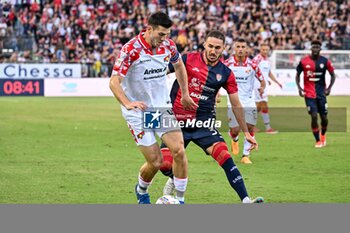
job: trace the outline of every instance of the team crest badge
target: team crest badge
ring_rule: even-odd
[[[145,131],[141,131],[143,132],[140,132],[137,136],[138,139],[142,139],[145,134]]]
[[[324,63],[320,64],[320,68],[323,69],[324,68],[324,64],[322,64]]]
[[[164,58],[164,62],[169,62],[170,59],[170,55],[169,55]]]
[[[216,78],[218,82],[219,81],[222,79],[222,75],[220,74],[216,74]]]

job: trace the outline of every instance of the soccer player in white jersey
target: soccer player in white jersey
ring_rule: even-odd
[[[268,84],[266,87],[262,95],[259,94],[260,83],[257,79],[255,82],[255,100],[257,108],[258,113],[261,112],[261,113],[265,127],[265,132],[269,134],[275,134],[279,132],[270,126],[270,120],[268,108]],[[270,49],[268,44],[264,43],[260,45],[260,53],[254,57],[253,61],[255,61],[258,65],[263,77],[265,81],[265,82],[271,85],[271,80],[277,84],[280,88],[282,88],[282,84],[278,82],[274,75],[271,71],[271,64],[268,58],[269,52]]]
[[[175,71],[182,93],[182,102],[184,109],[191,109],[197,106],[190,97],[188,92],[187,75],[183,62],[174,42],[167,38],[170,33],[172,22],[167,14],[158,12],[151,15],[149,19],[147,28],[123,46],[114,66],[110,81],[110,88],[114,95],[121,105],[122,114],[128,125],[135,141],[144,157],[146,161],[141,167],[139,171],[138,182],[135,188],[135,192],[139,204],[151,204],[148,192],[148,188],[161,165],[163,159],[155,135],[157,134],[168,146],[174,157],[174,181],[176,192],[176,196],[180,203],[184,203],[184,194],[187,184],[188,166],[187,158],[185,154],[184,143],[181,130],[175,128],[163,129],[160,131],[154,130],[145,130],[143,126],[143,112],[150,108],[171,108],[170,98],[167,90],[166,79],[166,72],[169,61],[173,64]],[[156,118],[160,116],[152,115]]]
[[[254,97],[254,87],[255,79],[259,79],[260,83],[259,93],[262,94],[266,85],[257,64],[247,57],[247,43],[244,38],[239,38],[234,44],[234,55],[228,58],[225,63],[233,72],[236,78],[236,81],[238,85],[238,93],[241,103],[244,108],[245,112],[245,118],[250,135],[254,138],[254,128],[256,124],[257,120],[257,114],[255,102]],[[229,125],[230,129],[229,134],[232,140],[231,145],[232,152],[235,156],[239,154],[239,144],[238,144],[240,128],[236,119],[231,109],[231,105],[228,108]],[[244,143],[243,152],[241,163],[246,164],[250,164],[252,163],[249,157],[251,144],[245,139]]]

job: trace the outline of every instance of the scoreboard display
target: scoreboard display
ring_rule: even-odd
[[[0,79],[0,96],[43,96],[44,94],[44,80],[42,79]]]

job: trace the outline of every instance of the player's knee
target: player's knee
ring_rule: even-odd
[[[215,144],[213,148],[212,155],[212,156],[217,162],[221,167],[225,162],[227,159],[231,158],[231,156],[229,152],[228,153],[228,148],[225,142],[220,142],[216,144]]]
[[[148,162],[148,164],[154,168],[155,170],[159,170],[163,162],[163,160],[161,156],[158,157]]]
[[[269,111],[268,106],[266,105],[262,107],[261,110],[262,113],[267,114]]]
[[[161,152],[163,156],[163,161],[160,167],[160,170],[163,171],[168,171],[172,169],[173,159],[173,157],[169,149],[170,148],[163,148],[162,147]]]
[[[238,127],[234,127],[236,128],[230,128],[230,134],[232,138],[234,138],[238,136],[240,131],[240,128]]]
[[[173,155],[173,159],[177,161],[182,161],[185,157],[185,151],[184,147],[180,146],[177,146],[171,150],[171,154]]]

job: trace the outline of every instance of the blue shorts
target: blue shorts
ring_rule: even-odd
[[[309,114],[316,113],[316,114],[318,113],[321,115],[327,115],[328,112],[327,107],[327,102],[326,97],[323,97],[319,98],[319,97],[314,99],[312,98],[305,98],[305,101]]]
[[[182,128],[182,131],[184,139],[184,143],[185,149],[191,141],[193,142],[201,148],[208,155],[209,155],[206,150],[208,148],[214,144],[214,143],[221,142],[225,142],[221,134],[220,133],[217,129],[199,128]],[[163,148],[167,146],[163,143],[162,142],[161,148]]]

